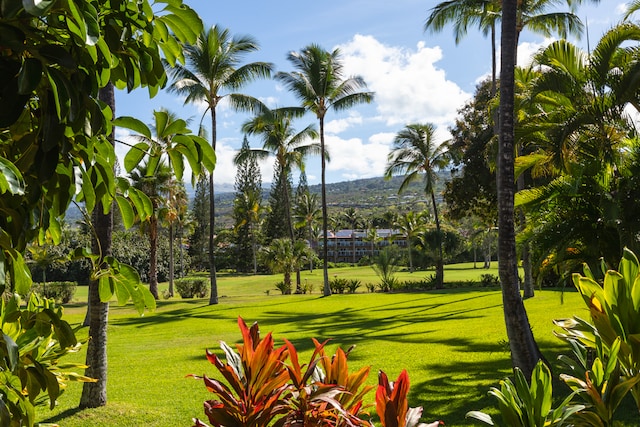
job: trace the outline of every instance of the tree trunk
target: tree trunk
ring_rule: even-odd
[[[326,190],[326,181],[325,177],[326,173],[326,164],[324,132],[324,117],[320,117],[319,121],[320,123],[321,160],[321,197],[322,213],[323,243],[323,294],[325,297],[331,295],[331,290],[329,285],[328,272],[328,237],[327,224],[328,220],[327,213]],[[336,255],[337,253],[337,245],[336,247]]]
[[[101,302],[99,295],[99,286],[98,281],[91,281],[89,285],[89,292],[87,312],[89,327],[89,341],[87,347],[85,375],[98,380],[94,383],[83,383],[82,393],[79,404],[79,408],[94,408],[105,406],[107,402],[107,329],[109,304]],[[102,258],[111,255],[111,249],[113,222],[112,212],[104,214],[102,203],[98,202],[94,209],[93,218],[95,233],[92,243],[92,250],[94,254],[100,254]],[[115,118],[115,97],[113,84],[109,83],[106,87],[101,89],[99,93],[99,99],[109,105]],[[115,128],[109,138],[112,144],[115,144],[114,136]]]
[[[521,369],[528,380],[536,364],[542,357],[533,336],[524,305],[518,289],[517,262],[515,235],[514,212],[514,95],[515,88],[514,74],[516,51],[516,26],[517,0],[504,0],[502,10],[500,96],[500,122],[498,164],[498,206],[499,236],[498,240],[499,272],[502,290],[504,314],[513,367]]]
[[[212,170],[209,177],[209,196],[210,208],[208,245],[209,251],[208,256],[210,275],[210,295],[209,304],[211,305],[218,304],[218,298],[217,281],[215,259],[215,243],[214,239],[215,233],[215,209],[214,174]],[[212,147],[215,152],[216,146],[216,113],[215,106],[211,106],[212,134]]]
[[[157,238],[158,230],[157,209],[156,202],[154,202],[154,212],[149,220],[149,241],[150,245],[149,260],[149,290],[156,300],[159,300],[157,273]]]
[[[173,223],[169,223],[169,295],[172,296],[174,295],[174,242]]]
[[[444,275],[443,256],[442,239],[441,230],[435,195],[432,189],[431,193],[431,197],[434,211],[434,217],[436,225],[437,241],[438,253],[438,257],[436,261],[436,288],[441,290],[444,286]]]

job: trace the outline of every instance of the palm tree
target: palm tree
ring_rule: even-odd
[[[281,238],[279,239],[274,239],[269,246],[263,248],[262,255],[264,261],[273,272],[282,272],[284,276],[284,288],[286,293],[291,293],[291,274],[299,269],[309,258],[313,257],[313,252],[303,240],[293,241],[287,238]]]
[[[152,168],[148,161],[139,165],[130,173],[130,178],[134,187],[140,190],[150,198],[152,205],[152,213],[146,221],[146,232],[148,233],[150,249],[149,256],[149,290],[156,300],[159,298],[158,290],[157,267],[158,232],[159,224],[160,208],[165,206],[165,201],[168,196],[171,183],[173,176],[171,168],[163,161],[155,162]]]
[[[180,224],[186,215],[188,203],[188,198],[183,182],[172,177],[167,184],[167,195],[165,208],[162,216],[168,225],[169,235],[169,295],[174,297],[174,281],[175,261],[174,256],[175,224]],[[180,244],[180,250],[182,250],[182,244]],[[182,271],[182,263],[181,265],[181,273]]]
[[[298,97],[304,108],[314,113],[319,121],[321,164],[321,200],[323,224],[323,293],[325,297],[331,295],[328,276],[327,261],[328,248],[326,186],[326,153],[324,133],[324,122],[327,111],[331,109],[342,111],[350,108],[358,104],[371,102],[373,98],[373,92],[362,92],[366,87],[364,80],[359,76],[343,77],[343,65],[340,60],[340,52],[337,48],[330,53],[317,45],[306,46],[301,52],[291,52],[287,57],[296,70],[289,73],[280,72],[276,74],[276,78]]]
[[[321,210],[318,204],[318,200],[317,194],[305,192],[299,197],[294,210],[295,228],[305,228],[306,232],[305,234],[309,241],[311,248],[315,250],[316,236],[313,231],[313,227],[321,216]],[[310,266],[310,271],[313,271],[313,264],[311,261]]]
[[[467,33],[469,26],[477,25],[485,37],[489,32],[491,39],[492,61],[492,80],[491,93],[495,95],[496,87],[496,74],[497,70],[496,57],[496,26],[500,18],[501,10],[501,2],[498,0],[450,0],[439,3],[430,10],[430,14],[424,25],[424,31],[429,30],[433,32],[441,32],[448,23],[453,22],[454,27],[455,43],[458,44]]]
[[[293,125],[293,120],[302,114],[302,110],[294,108],[283,108],[269,109],[265,107],[262,112],[246,122],[241,129],[247,134],[261,136],[263,143],[263,149],[253,149],[240,151],[233,160],[237,164],[241,162],[249,155],[255,156],[259,159],[263,159],[271,155],[275,156],[277,168],[281,177],[287,182],[294,167],[304,168],[304,160],[308,155],[319,154],[320,146],[316,143],[308,143],[308,140],[316,138],[318,134],[312,124],[297,133]],[[290,239],[295,241],[291,209],[290,191],[287,186],[283,186],[284,192],[282,199],[285,205],[285,220]]]
[[[515,191],[514,178],[514,96],[515,89],[514,72],[516,61],[517,31],[517,10],[518,0],[503,0],[503,10],[501,36],[500,104],[499,111],[500,116],[498,170],[498,217],[499,237],[498,242],[499,264],[499,272],[502,290],[504,314],[513,367],[521,369],[526,378],[530,378],[536,364],[542,357],[534,338],[519,290],[518,282],[514,214],[514,195]]]
[[[352,207],[346,209],[343,213],[342,217],[346,224],[348,224],[351,230],[352,251],[352,266],[355,266],[356,250],[356,232],[362,220],[362,216]]]
[[[254,62],[241,65],[241,60],[246,54],[258,50],[258,43],[251,36],[240,36],[232,37],[228,29],[218,26],[214,26],[202,32],[194,45],[186,44],[185,49],[186,66],[178,66],[167,70],[173,81],[168,90],[186,96],[185,103],[205,103],[211,119],[211,145],[215,151],[216,145],[217,125],[216,112],[218,106],[223,99],[227,99],[233,108],[244,110],[253,110],[257,102],[254,98],[235,92],[257,78],[270,76],[273,64],[262,62]],[[209,304],[218,304],[218,299],[214,241],[215,229],[215,209],[214,176],[212,171],[209,178],[210,223],[209,228],[209,261],[211,288]]]
[[[635,228],[625,217],[624,212],[633,211],[633,197],[624,199],[630,194],[622,189],[630,177],[637,145],[634,140],[635,127],[626,107],[639,105],[637,94],[640,88],[635,50],[640,39],[640,26],[627,23],[614,27],[605,34],[589,55],[567,41],[558,41],[548,46],[536,56],[536,63],[544,66],[543,71],[531,84],[528,102],[538,114],[528,114],[521,132],[528,137],[532,154],[518,158],[517,163],[545,173],[546,184],[519,192],[516,201],[528,211],[531,221],[524,237],[533,243],[538,250],[540,260],[551,259],[559,264],[578,265],[583,262],[594,263],[601,258],[613,265],[618,259],[624,246],[634,246],[635,239],[629,237],[629,231]]]
[[[389,179],[396,174],[404,174],[405,177],[397,193],[402,193],[412,182],[421,180],[423,184],[425,195],[430,196],[438,235],[438,256],[436,262],[436,286],[443,287],[444,272],[441,233],[440,223],[435,195],[435,183],[437,179],[436,172],[449,163],[449,158],[446,144],[436,144],[435,137],[435,126],[429,123],[423,124],[409,124],[396,135],[393,149],[388,156],[388,162],[384,178]]]
[[[415,214],[412,210],[399,217],[394,226],[400,231],[401,231],[406,240],[410,272],[413,273],[414,269],[412,255],[412,242],[424,228],[423,216],[419,214]]]

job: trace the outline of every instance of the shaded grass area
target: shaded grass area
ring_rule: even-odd
[[[328,348],[357,346],[350,356],[350,370],[371,365],[369,384],[376,384],[378,370],[382,370],[395,379],[402,369],[407,369],[411,382],[410,405],[425,407],[423,420],[443,419],[448,426],[471,425],[463,417],[468,410],[490,407],[493,403],[487,395],[488,389],[510,373],[500,293],[497,289],[457,289],[419,293],[375,294],[365,293],[338,295],[324,298],[317,294],[284,296],[265,293],[279,278],[269,277],[220,278],[220,295],[226,295],[217,306],[208,306],[206,299],[159,301],[157,310],[140,318],[131,307],[112,307],[110,315],[108,406],[94,410],[75,411],[82,385],[72,383],[53,412],[41,410],[38,418],[66,426],[189,426],[193,417],[204,418],[202,402],[212,397],[201,382],[185,377],[189,373],[216,375],[204,356],[205,348],[213,349],[220,355],[219,342],[238,343],[240,336],[236,323],[239,315],[249,323],[258,321],[263,335],[270,330],[280,345],[285,336],[303,353],[301,361],[309,359],[313,345],[310,338],[333,339]],[[552,333],[552,319],[577,314],[586,315],[576,293],[566,293],[562,305],[559,292],[544,290],[526,303],[532,327],[541,348],[549,360],[555,360],[557,353],[569,351]],[[65,311],[69,321],[80,322],[84,316],[84,307],[76,304]],[[83,353],[72,356],[83,361]],[[373,404],[374,396],[372,392],[367,399]]]

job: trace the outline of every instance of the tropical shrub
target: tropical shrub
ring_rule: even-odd
[[[355,293],[357,289],[361,286],[361,281],[357,279],[352,279],[347,282],[346,289],[349,293]]]
[[[328,340],[321,343],[313,339],[315,349],[308,363],[301,366],[297,350],[290,341],[284,339],[284,344],[276,349],[271,332],[261,340],[257,323],[248,328],[243,319],[239,317],[238,322],[242,336],[242,343],[236,345],[237,352],[221,341],[221,348],[225,355],[225,362],[207,349],[206,356],[223,377],[224,382],[207,376],[191,376],[203,380],[208,390],[216,396],[204,403],[205,414],[212,426],[257,427],[329,426],[338,427],[373,427],[372,423],[361,418],[366,415],[364,401],[366,395],[373,387],[365,385],[370,370],[368,366],[352,373],[348,371],[347,359],[351,349],[344,351],[338,348],[333,356],[328,356],[324,350]],[[407,397],[409,389],[408,375],[404,371],[395,383],[388,382],[386,374],[380,373],[376,405],[383,427],[417,427],[422,408],[408,408]],[[208,425],[194,418],[194,427],[204,427]],[[438,421],[428,426],[418,425],[425,427],[441,425]]]
[[[206,280],[201,278],[184,278],[175,280],[175,284],[176,290],[182,298],[203,298],[207,296],[209,289]]]
[[[547,427],[563,425],[572,415],[580,410],[584,409],[583,405],[570,405],[573,394],[569,395],[556,409],[552,408],[553,399],[552,394],[552,376],[550,371],[543,361],[539,361],[532,373],[529,385],[520,368],[515,368],[515,380],[507,379],[502,380],[500,389],[492,387],[488,394],[496,398],[503,425],[510,427]],[[478,420],[490,425],[496,425],[491,416],[485,413],[477,411],[471,411],[467,413],[467,417]]]
[[[61,303],[65,304],[71,301],[75,294],[77,286],[77,282],[64,281],[62,282],[49,282],[44,284],[34,283],[31,288],[32,291],[47,298],[55,300],[56,303]]]
[[[332,294],[336,294],[338,293],[342,294],[347,288],[349,281],[348,279],[344,278],[335,277],[329,281],[329,284]]]
[[[498,286],[500,285],[500,280],[499,276],[491,274],[486,273],[481,275],[480,282],[483,287],[487,287]]]
[[[278,289],[283,295],[287,295],[291,294],[291,284],[287,284],[283,281],[280,281],[275,284],[276,289]]]
[[[597,353],[600,366],[596,366],[595,361],[591,368],[591,375],[587,380],[593,382],[593,387],[599,387],[599,380],[604,381],[603,375],[613,375],[613,380],[628,385],[638,408],[640,407],[640,344],[640,271],[638,259],[634,253],[625,248],[617,271],[607,270],[604,262],[601,266],[604,277],[601,285],[596,279],[589,268],[585,263],[583,275],[577,273],[572,276],[574,284],[580,293],[590,313],[591,323],[576,316],[570,319],[557,320],[553,322],[563,330],[556,335],[575,346],[574,342]],[[621,375],[620,381],[616,379],[616,365],[614,361],[618,362]],[[570,386],[578,385],[571,379]],[[599,372],[606,366],[604,373]],[[585,396],[580,391],[579,396]]]
[[[77,341],[74,331],[66,321],[62,320],[62,307],[56,305],[54,300],[40,297],[35,293],[31,293],[26,306],[22,306],[20,298],[17,294],[4,296],[0,303],[0,323],[2,331],[0,337],[0,426],[33,426],[35,421],[35,406],[48,404],[50,408],[54,407],[57,399],[64,390],[68,381],[96,381],[68,370],[87,368],[81,364],[60,363],[60,359],[69,353],[77,352],[82,344]]]

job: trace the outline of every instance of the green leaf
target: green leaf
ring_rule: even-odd
[[[87,171],[82,171],[82,196],[85,203],[85,206],[88,212],[92,212],[95,206],[96,202],[96,196],[94,190],[94,186]]]
[[[116,118],[113,122],[114,126],[118,126],[132,130],[144,136],[151,141],[152,137],[151,131],[148,126],[141,121],[133,117],[127,116],[123,116]]]
[[[45,45],[39,49],[39,52],[42,57],[46,59],[53,64],[57,64],[70,70],[74,70],[77,66],[76,62],[72,55],[65,49],[59,45]]]
[[[0,174],[0,194],[8,192],[15,195],[24,195],[25,183],[21,173],[20,172],[13,163],[3,157],[0,157],[0,170],[3,174]]]
[[[53,5],[55,4],[56,0],[22,0],[22,5],[26,12],[34,16],[42,16],[46,15]]]
[[[125,171],[130,172],[141,163],[143,158],[147,155],[147,150],[149,149],[149,145],[147,143],[141,142],[133,146],[129,150],[125,156],[124,161]]]
[[[42,64],[37,58],[26,58],[23,63],[18,76],[18,93],[20,94],[27,95],[34,91],[40,82],[42,77]]]
[[[128,200],[124,197],[116,194],[116,201],[120,210],[124,226],[127,230],[132,227],[135,221],[135,214],[133,209],[131,205]]]
[[[114,291],[111,282],[111,278],[110,273],[103,273],[99,278],[99,294],[101,302],[106,303],[112,298]]]
[[[3,333],[3,340],[7,351],[6,355],[8,359],[9,363],[9,367],[11,372],[15,372],[15,368],[18,366],[19,358],[19,351],[18,346],[11,337]]]
[[[30,272],[28,267],[21,253],[14,250],[9,250],[8,253],[11,259],[10,270],[15,292],[23,296],[28,295],[32,282]]]

